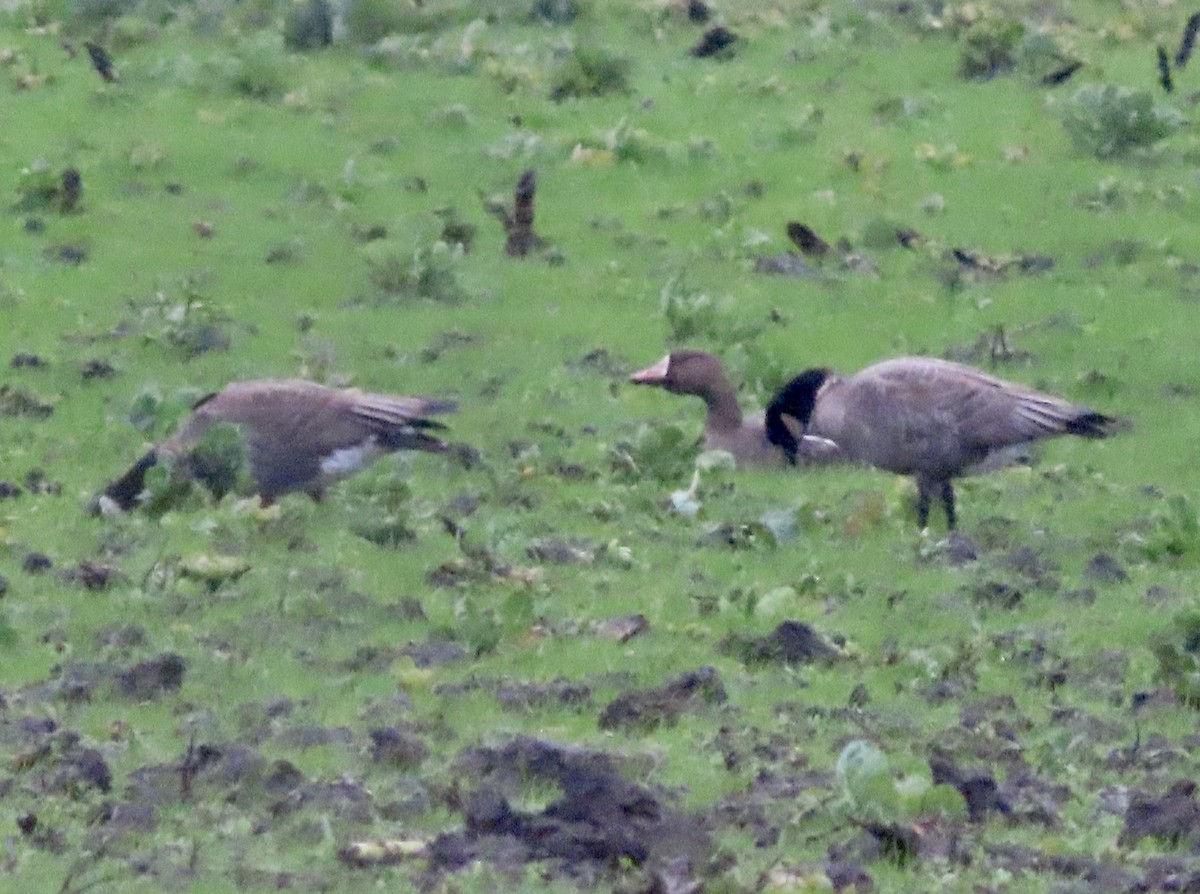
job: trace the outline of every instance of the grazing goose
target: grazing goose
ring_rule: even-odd
[[[357,389],[337,389],[302,380],[263,380],[234,383],[198,402],[176,433],[150,450],[127,473],[104,491],[104,495],[125,511],[133,507],[143,489],[145,474],[164,455],[184,459],[214,425],[229,422],[242,430],[250,474],[265,506],[288,492],[303,491],[318,501],[328,486],[363,469],[381,455],[395,450],[445,451],[448,445],[426,432],[445,427],[424,417],[456,410],[454,401],[368,393]]]
[[[735,392],[719,359],[709,354],[695,350],[678,350],[668,355],[657,363],[632,375],[629,380],[636,384],[653,385],[674,393],[697,396],[704,400],[707,410],[704,438],[705,449],[728,451],[739,466],[782,465],[788,463],[827,464],[841,460],[837,445],[823,438],[807,435],[792,439],[791,449],[786,449],[768,440],[763,417],[745,421]]]
[[[926,528],[931,499],[937,494],[944,506],[950,530],[956,525],[953,477],[990,467],[996,453],[1037,440],[1068,434],[1091,438],[1102,438],[1123,426],[1118,420],[1089,409],[997,378],[965,365],[927,357],[906,357],[880,362],[846,378],[825,369],[809,369],[796,377],[778,393],[766,411],[767,437],[790,457],[799,451],[795,431],[788,423],[788,416],[797,421],[801,432],[835,440],[848,459],[897,473],[914,475],[918,488],[918,523]]]

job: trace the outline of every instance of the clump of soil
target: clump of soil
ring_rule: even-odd
[[[457,763],[462,776],[480,784],[463,800],[464,829],[439,835],[428,846],[429,865],[432,870],[453,870],[483,858],[505,866],[544,860],[555,861],[565,873],[577,877],[592,877],[601,869],[625,860],[638,866],[651,865],[680,876],[683,859],[688,866],[703,866],[711,847],[707,831],[697,819],[672,810],[661,795],[621,777],[610,755],[523,736],[500,748],[470,748]],[[539,811],[517,809],[511,803],[524,781],[550,783],[558,787],[561,796]]]
[[[726,702],[725,689],[716,670],[707,666],[695,671],[690,671],[660,687],[647,690],[622,693],[607,705],[601,713],[599,723],[600,729],[628,729],[649,731],[664,723],[673,725],[686,710],[699,710],[703,705]]]
[[[811,626],[803,622],[788,620],[779,624],[774,631],[764,637],[741,637],[734,634],[723,640],[719,647],[722,652],[734,655],[748,665],[772,663],[795,664],[833,663],[841,658],[841,652],[829,643]]]

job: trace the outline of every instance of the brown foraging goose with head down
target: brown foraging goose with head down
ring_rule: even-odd
[[[768,439],[763,417],[745,420],[735,392],[719,359],[703,351],[683,349],[671,353],[655,364],[632,375],[629,380],[636,384],[653,385],[674,393],[697,396],[704,400],[707,410],[704,438],[705,449],[729,451],[739,466],[782,465],[786,463],[826,464],[841,461],[836,443],[813,435],[794,437],[791,451]]]
[[[152,448],[123,477],[107,487],[103,495],[124,510],[132,508],[143,489],[145,474],[164,455],[185,459],[212,427],[225,422],[239,428],[245,443],[247,464],[256,489],[266,505],[287,492],[302,491],[319,501],[328,486],[361,470],[383,454],[397,450],[446,451],[447,444],[428,432],[445,428],[425,416],[455,411],[456,403],[447,400],[368,393],[357,389],[338,389],[303,380],[262,380],[234,383],[198,402],[174,435]]]
[[[915,477],[918,488],[918,523],[926,528],[931,498],[938,495],[945,509],[949,529],[956,527],[953,478],[991,465],[996,454],[1019,445],[1066,434],[1098,439],[1126,427],[1125,423],[1090,409],[992,376],[964,364],[926,357],[906,357],[879,362],[851,376],[841,377],[826,369],[808,369],[782,388],[766,411],[767,437],[791,456],[798,450],[794,429],[787,423],[788,416],[797,421],[801,432],[835,440],[848,460]]]

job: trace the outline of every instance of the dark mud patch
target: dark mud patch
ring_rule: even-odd
[[[47,555],[40,552],[34,551],[27,554],[22,561],[22,570],[29,574],[41,574],[49,570],[53,567],[53,560]]]
[[[1049,592],[1057,591],[1060,584],[1058,577],[1059,567],[1057,563],[1045,557],[1031,547],[1021,546],[1009,551],[998,559],[997,565],[999,569],[1015,574],[1029,587]]]
[[[1124,827],[1118,840],[1122,845],[1134,845],[1146,837],[1156,839],[1174,848],[1184,843],[1193,849],[1200,840],[1200,804],[1196,799],[1196,782],[1185,779],[1175,782],[1163,796],[1155,796],[1142,791],[1133,794],[1125,814]]]
[[[1092,557],[1085,566],[1083,570],[1083,576],[1086,580],[1099,584],[1123,583],[1129,581],[1129,576],[1122,565],[1113,557],[1106,553],[1101,553]]]
[[[24,716],[4,723],[0,728],[0,740],[15,748],[15,757],[10,765],[21,796],[37,799],[56,794],[79,800],[89,788],[106,795],[112,790],[113,775],[106,758],[98,749],[87,746],[77,731],[61,728],[54,720]],[[0,784],[0,794],[6,793],[6,787]]]
[[[178,691],[182,687],[186,666],[184,659],[176,653],[163,653],[115,673],[114,679],[114,691],[124,697],[140,701],[153,700],[165,694]]]
[[[787,619],[768,635],[761,637],[743,637],[732,635],[721,642],[717,648],[723,653],[733,655],[747,665],[758,665],[774,663],[791,664],[830,664],[842,658],[841,652],[812,627],[806,623]]]
[[[369,733],[372,744],[371,758],[374,762],[409,773],[419,768],[429,755],[429,748],[421,737],[410,731],[391,726],[372,729]]]
[[[991,864],[1009,873],[1047,875],[1077,882],[1081,887],[1064,889],[1094,892],[1121,892],[1180,889],[1139,887],[1136,871],[1112,861],[1075,854],[1047,854],[1027,846],[1008,843],[989,843],[984,845],[984,851]]]
[[[182,657],[174,653],[164,653],[125,667],[112,662],[94,662],[72,661],[55,667],[51,679],[40,690],[67,703],[78,703],[92,701],[94,697],[111,695],[136,701],[152,701],[166,694],[176,692],[181,688],[186,667]],[[51,630],[42,638],[47,642],[56,642],[59,637],[58,631]]]
[[[677,882],[692,880],[691,872],[682,867],[704,867],[711,849],[708,831],[699,819],[674,810],[662,794],[622,778],[615,761],[608,754],[531,738],[520,738],[502,747],[469,749],[458,762],[459,775],[477,786],[462,800],[463,830],[440,835],[428,845],[429,868],[434,871],[455,870],[481,858],[508,867],[534,861],[552,861],[561,872],[578,879],[595,880],[602,870],[628,863],[670,873]],[[522,810],[512,804],[529,782],[556,787],[559,796],[540,810]]]
[[[797,755],[793,741],[773,741],[725,726],[719,731],[717,744],[723,755],[725,765],[732,771],[747,766],[759,766],[746,789],[728,795],[707,809],[714,828],[733,828],[750,835],[756,848],[774,847],[778,844],[784,828],[798,819],[816,819],[820,808],[805,808],[798,818],[796,805],[805,802],[815,805],[831,795],[835,782],[833,773],[808,769],[804,755]]]
[[[536,562],[555,565],[592,564],[602,550],[597,544],[582,539],[553,537],[536,540],[525,550],[530,559]]]
[[[823,275],[817,267],[811,265],[799,254],[795,252],[785,252],[780,254],[756,256],[754,269],[756,273],[794,277],[810,277],[815,278]]]
[[[96,631],[92,639],[96,648],[123,651],[142,646],[147,642],[147,635],[145,629],[139,625],[128,623],[114,623]]]
[[[337,662],[335,666],[340,670],[356,673],[367,671],[378,672],[385,672],[400,654],[398,650],[367,643],[356,648],[354,654],[348,658]]]
[[[430,639],[423,643],[412,643],[403,647],[399,651],[400,655],[410,658],[418,668],[426,668],[445,665],[457,662],[466,658],[468,654],[467,649],[460,644],[446,640]]]
[[[606,730],[620,729],[647,732],[663,724],[672,725],[687,711],[701,710],[710,705],[724,703],[727,697],[724,686],[716,669],[707,666],[695,671],[686,672],[663,686],[647,690],[622,693],[610,702],[599,715],[599,728]]]
[[[927,561],[941,562],[950,567],[957,568],[965,566],[976,561],[983,551],[983,547],[976,540],[957,532],[953,532],[946,537],[934,543],[926,550],[922,552],[921,558]]]
[[[928,760],[934,785],[947,784],[956,789],[966,802],[969,819],[974,822],[982,821],[989,812],[1007,815],[1012,809],[1006,797],[1001,793],[995,777],[986,769],[959,767],[949,755],[936,750]]]
[[[559,677],[544,683],[503,683],[496,689],[496,700],[505,711],[524,711],[560,707],[582,709],[590,706],[592,699],[592,689],[586,684]]]
[[[614,356],[605,347],[599,347],[589,351],[577,359],[568,361],[564,364],[566,369],[574,373],[592,373],[607,379],[622,381],[633,371],[628,364]]]
[[[595,629],[596,635],[615,640],[619,643],[624,643],[649,629],[649,621],[643,614],[635,614],[618,616],[604,621],[597,625]]]
[[[723,26],[718,25],[707,30],[698,42],[689,49],[688,54],[696,58],[727,58],[733,54],[733,45],[738,41],[738,35]]]
[[[592,686],[560,676],[547,681],[531,681],[498,677],[473,675],[462,681],[437,685],[434,690],[439,697],[453,697],[475,692],[487,692],[492,694],[503,710],[513,712],[529,712],[537,710],[566,709],[578,712],[591,708],[593,697]]]
[[[64,580],[77,584],[90,591],[102,591],[107,589],[114,583],[122,579],[121,573],[116,567],[97,560],[83,560],[77,565],[63,571],[61,575]]]
[[[130,773],[127,779],[127,798],[130,802],[164,807],[193,802],[219,801],[248,808],[257,806],[269,812],[278,812],[289,808],[279,805],[280,800],[295,800],[295,794],[307,781],[306,777],[287,760],[270,761],[255,748],[231,742],[192,742],[178,760],[141,767]]]
[[[29,352],[18,352],[12,356],[10,363],[10,367],[14,369],[31,369],[46,368],[50,365],[44,358],[37,354]]]
[[[60,496],[63,488],[61,482],[51,479],[44,469],[34,467],[27,471],[24,480],[24,488],[32,494],[41,495]]]
[[[1006,581],[998,580],[985,580],[969,585],[966,589],[966,594],[973,603],[982,607],[991,607],[1009,610],[1015,609],[1021,606],[1025,598],[1022,589]]]
[[[273,741],[286,747],[301,750],[320,747],[350,745],[355,739],[353,731],[346,726],[329,727],[313,724],[294,724],[281,729],[275,737]]]
[[[43,254],[47,260],[70,266],[78,266],[88,259],[88,250],[85,246],[77,244],[57,244],[45,247]]]
[[[88,381],[96,379],[110,378],[116,375],[117,371],[111,362],[105,358],[94,358],[84,362],[80,369],[80,376],[84,381]]]

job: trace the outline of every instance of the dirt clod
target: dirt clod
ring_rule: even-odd
[[[38,397],[32,392],[26,389],[8,384],[0,385],[0,416],[19,417],[25,417],[37,419],[46,419],[54,413],[54,405]]]
[[[588,685],[563,678],[558,678],[544,683],[503,683],[496,689],[496,699],[505,710],[524,710],[560,706],[573,706],[580,707],[588,705],[591,700],[591,690]]]
[[[806,623],[793,620],[787,620],[778,625],[771,633],[763,637],[749,638],[730,637],[723,641],[720,648],[726,653],[735,655],[747,664],[783,663],[794,664],[832,663],[841,657],[841,653],[827,642],[815,629]]]
[[[112,780],[112,773],[102,754],[97,749],[87,748],[69,747],[68,752],[63,758],[55,775],[51,786],[52,790],[68,791],[83,786],[94,788],[106,794],[111,790]]]
[[[116,370],[110,361],[104,358],[94,358],[85,362],[80,370],[81,378],[86,381],[95,379],[112,377],[116,374]]]
[[[31,552],[25,556],[22,562],[22,568],[26,573],[33,574],[39,574],[49,570],[53,567],[53,562],[49,556],[39,552]]]
[[[1124,846],[1134,845],[1145,837],[1156,838],[1174,848],[1185,841],[1194,843],[1200,836],[1200,804],[1196,799],[1196,783],[1188,778],[1175,782],[1163,796],[1157,797],[1140,791],[1133,795],[1126,811],[1124,827],[1117,842]]]
[[[23,484],[26,490],[33,494],[56,496],[61,494],[62,486],[60,482],[51,479],[42,468],[33,468],[26,473]]]
[[[371,730],[369,734],[373,744],[372,751],[372,760],[406,772],[416,770],[429,755],[429,748],[422,739],[415,735],[391,726]]]
[[[1021,590],[1009,583],[1002,581],[990,580],[981,582],[970,587],[968,591],[974,602],[981,604],[1006,609],[1014,609],[1021,605],[1024,600],[1024,595]]]
[[[532,561],[555,565],[591,564],[595,561],[599,548],[589,541],[570,538],[549,537],[536,540],[527,549],[527,554]]]
[[[624,643],[648,629],[650,624],[644,615],[638,613],[611,618],[603,622],[597,627],[596,631],[599,636],[614,639],[620,643]]]
[[[1128,574],[1117,560],[1107,553],[1099,553],[1091,558],[1084,568],[1083,575],[1085,579],[1098,583],[1117,583],[1129,581]]]
[[[121,695],[140,701],[152,700],[166,693],[176,691],[181,688],[185,671],[185,660],[177,653],[164,653],[116,673],[114,680],[115,690]]]
[[[728,52],[730,47],[739,39],[736,34],[723,26],[714,26],[704,33],[701,39],[689,51],[689,55],[698,58],[707,58],[721,55]]]
[[[66,580],[76,583],[91,591],[101,591],[107,589],[114,580],[120,576],[119,570],[112,566],[93,560],[83,560],[75,567],[62,571],[62,577]]]
[[[72,266],[77,266],[83,263],[88,257],[88,252],[85,246],[70,244],[48,246],[44,252],[45,257],[49,260]]]
[[[874,890],[874,883],[871,877],[860,864],[850,861],[839,860],[828,863],[825,867],[825,872],[835,892],[849,891],[855,894],[863,894]]]
[[[597,867],[627,861],[636,865],[650,864],[673,877],[686,877],[680,859],[699,866],[710,847],[709,837],[698,821],[672,810],[663,799],[645,787],[622,779],[608,755],[541,740],[521,738],[499,749],[483,748],[469,750],[459,762],[460,769],[482,784],[467,797],[463,809],[465,830],[441,835],[428,846],[431,869],[456,869],[476,859],[487,858],[502,864],[553,859],[570,875],[585,876]],[[508,793],[522,779],[532,778],[558,786],[562,796],[538,812],[514,809]]]
[[[453,663],[463,659],[467,656],[467,649],[457,643],[444,640],[430,640],[423,643],[415,643],[407,645],[400,650],[401,655],[409,657],[418,668],[425,668]]]
[[[1001,794],[995,778],[984,769],[964,769],[955,764],[949,755],[936,751],[928,760],[933,783],[950,785],[958,791],[966,801],[969,819],[973,822],[982,821],[990,810],[1006,815],[1011,812],[1011,807]]]
[[[695,710],[704,704],[723,703],[726,699],[726,693],[716,669],[707,666],[695,671],[687,672],[664,686],[639,692],[627,692],[618,696],[605,707],[599,718],[599,727],[606,730],[622,728],[648,731],[664,723],[673,725],[685,710]]]

